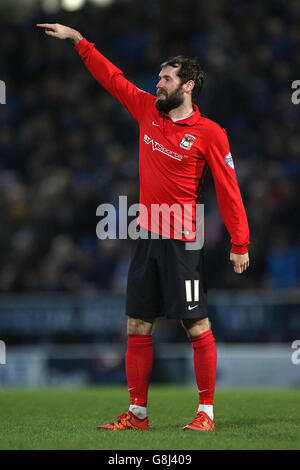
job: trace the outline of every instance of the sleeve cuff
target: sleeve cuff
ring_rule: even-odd
[[[244,254],[248,253],[248,244],[247,246],[243,246],[237,245],[232,244],[231,253],[238,254]]]
[[[84,38],[82,38],[74,48],[79,54],[90,44],[89,41],[88,41]]]

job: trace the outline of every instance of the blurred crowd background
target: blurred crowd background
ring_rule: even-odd
[[[221,218],[211,176],[207,180],[202,201],[205,205],[205,250],[208,288],[287,288],[300,286],[299,218],[300,206],[300,107],[291,103],[292,81],[299,79],[300,61],[300,5],[298,1],[271,0],[266,2],[240,0],[201,2],[194,0],[114,0],[101,7],[88,2],[80,10],[72,12],[52,7],[49,1],[30,2],[32,7],[21,11],[9,8],[9,2],[0,3],[0,24],[1,30],[0,79],[6,82],[7,105],[0,105],[0,291],[87,291],[104,289],[121,294],[125,290],[130,251],[130,240],[98,240],[96,234],[96,208],[102,203],[112,202],[118,208],[118,195],[128,195],[128,204],[138,202],[138,126],[128,112],[97,83],[87,70],[70,42],[50,38],[34,25],[45,22],[61,23],[77,29],[141,89],[154,93],[161,62],[171,55],[197,56],[207,76],[198,104],[202,112],[227,130],[238,179],[250,226],[250,269],[242,276],[236,276],[229,261],[230,240]]]
[[[218,347],[218,385],[299,386],[298,370],[290,359],[292,342],[299,337],[300,327],[300,223],[300,106],[292,103],[292,83],[300,78],[300,4],[298,0],[247,1],[243,0],[202,2],[198,0],[0,0],[0,79],[6,83],[6,104],[0,104],[0,338],[7,345],[7,367],[0,367],[0,385],[35,386],[49,384],[125,383],[124,352],[126,341],[124,300],[131,245],[131,240],[99,240],[96,234],[98,205],[111,202],[118,212],[119,195],[128,195],[128,205],[139,201],[138,160],[138,125],[124,108],[102,88],[89,73],[70,41],[62,41],[46,36],[36,23],[61,23],[77,29],[141,89],[155,94],[160,64],[170,56],[180,54],[197,57],[207,77],[197,104],[202,112],[227,130],[238,179],[250,226],[250,268],[241,276],[236,275],[229,261],[230,239],[220,215],[211,174],[207,178],[202,201],[205,206],[205,253],[210,317]],[[193,383],[194,377],[190,344],[180,323],[161,319],[154,335],[156,359],[152,376],[153,382]]]

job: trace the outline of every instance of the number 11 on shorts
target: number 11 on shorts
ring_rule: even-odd
[[[194,286],[193,284],[194,290],[193,288],[194,294],[194,300],[192,297],[192,281],[190,280],[185,280],[186,298],[187,302],[198,302],[199,300],[199,280],[194,280],[193,282]]]

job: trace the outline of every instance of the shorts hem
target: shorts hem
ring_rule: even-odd
[[[161,312],[163,313],[153,315],[152,313],[147,314],[143,313],[143,314],[144,315],[127,312],[125,312],[125,315],[129,317],[143,320],[161,318],[165,318],[169,320],[180,320],[197,319],[202,320],[200,319],[208,318],[208,313],[200,313],[196,314],[196,311],[194,314],[188,315],[179,315],[169,314],[166,312]]]
[[[208,314],[206,313],[197,313],[199,314],[194,313],[196,314],[186,315],[166,315],[166,318],[172,320],[182,320],[197,319],[202,320],[200,319],[208,318]]]
[[[159,314],[147,313],[143,312],[142,316],[141,313],[137,313],[127,312],[126,310],[125,315],[129,317],[143,320],[144,319],[153,319],[166,316],[164,312]]]

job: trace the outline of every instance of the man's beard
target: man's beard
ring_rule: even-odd
[[[158,111],[161,111],[167,113],[183,104],[184,99],[183,98],[183,93],[180,85],[179,84],[178,88],[168,95],[167,92],[160,90],[158,93],[158,97],[155,103],[155,105]],[[165,96],[165,98],[160,98],[161,94]]]

